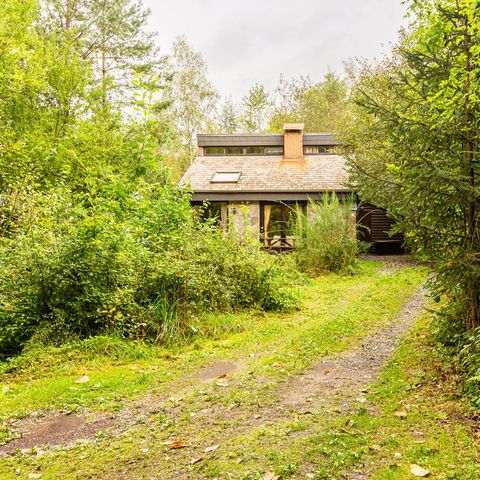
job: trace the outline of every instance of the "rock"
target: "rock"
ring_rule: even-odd
[[[427,477],[429,476],[431,472],[430,471],[419,466],[415,464],[411,464],[413,465],[410,465],[410,470],[413,475],[417,477]]]
[[[90,381],[89,377],[86,375],[79,378],[74,382],[77,384],[82,384],[86,383]]]

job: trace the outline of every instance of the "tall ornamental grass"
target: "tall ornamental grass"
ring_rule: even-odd
[[[313,276],[327,272],[344,273],[351,273],[358,255],[362,248],[356,237],[355,227],[351,218],[353,204],[352,200],[341,204],[336,195],[325,193],[320,202],[309,201],[306,212],[299,208],[295,210],[293,217],[293,230],[296,238],[295,242],[296,248],[293,255],[299,270]]]

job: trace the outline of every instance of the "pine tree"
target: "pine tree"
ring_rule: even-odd
[[[159,56],[155,41],[155,35],[145,30],[150,10],[143,8],[142,0],[43,0],[45,9],[44,20],[48,30],[60,32],[81,45],[82,57],[94,64],[94,72],[101,90],[103,102],[107,103],[109,92],[116,94],[117,98],[124,95],[130,90],[133,78],[137,73],[163,75],[165,59]]]
[[[350,160],[362,197],[387,208],[398,221],[413,251],[430,262],[435,267],[437,293],[453,301],[459,330],[468,330],[480,325],[479,305],[480,297],[480,246],[478,177],[480,173],[478,158],[480,135],[480,97],[478,87],[480,80],[480,10],[475,0],[443,0],[435,2],[417,0],[410,3],[416,17],[410,32],[404,34],[392,57],[377,65],[364,65],[352,94],[356,105],[352,113],[353,121],[344,139],[354,146],[355,154]]]
[[[272,105],[272,101],[268,92],[263,85],[257,83],[251,88],[246,96],[242,100],[242,114],[241,119],[244,130],[253,133],[258,133],[266,130]]]
[[[235,105],[231,97],[226,99],[221,108],[219,120],[219,128],[221,133],[229,134],[233,134],[239,132],[239,120]]]

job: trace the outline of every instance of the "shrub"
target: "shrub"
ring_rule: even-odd
[[[293,308],[299,303],[295,290],[287,286],[295,281],[295,274],[283,261],[262,251],[258,242],[239,242],[233,235],[226,235],[210,223],[203,224],[193,215],[188,194],[172,187],[143,185],[129,192],[112,189],[102,197],[98,194],[93,205],[84,196],[77,197],[59,189],[54,196],[32,196],[32,223],[25,222],[15,237],[2,239],[0,247],[0,354],[7,356],[18,352],[32,336],[47,343],[59,344],[72,337],[81,338],[109,333],[131,338],[148,338],[155,342],[168,343],[187,333],[189,316],[194,312],[235,310],[256,306],[268,310],[285,310]]]
[[[464,320],[468,313],[468,304],[461,305],[452,297],[445,295],[442,301],[441,306],[436,312],[435,339],[442,347],[442,352],[446,354],[453,366],[461,381],[460,383],[464,392],[468,397],[475,409],[480,410],[480,327],[467,332],[464,331]],[[440,301],[440,297],[433,297],[438,301]]]
[[[317,275],[325,272],[346,273],[351,272],[361,248],[360,244],[356,238],[354,227],[351,220],[351,202],[341,204],[336,195],[326,193],[319,203],[310,201],[308,207],[308,214],[297,208],[293,221],[293,229],[296,239],[296,246],[294,257],[300,270],[311,275]]]

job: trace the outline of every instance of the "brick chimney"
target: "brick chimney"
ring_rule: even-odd
[[[284,158],[287,160],[299,160],[303,159],[303,136],[304,124],[288,123],[284,125]]]

